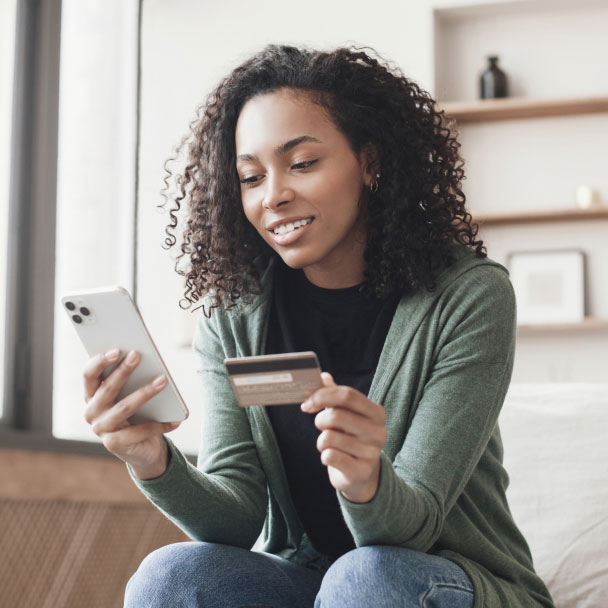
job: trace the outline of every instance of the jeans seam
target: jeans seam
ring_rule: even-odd
[[[474,596],[474,591],[467,587],[462,586],[454,583],[444,583],[436,582],[432,581],[430,586],[424,595],[421,599],[421,604],[422,608],[425,608],[426,602],[429,596],[434,589],[439,587],[444,588],[448,588],[452,589],[466,592]]]

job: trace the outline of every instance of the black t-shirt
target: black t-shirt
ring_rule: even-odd
[[[320,288],[308,281],[303,271],[290,269],[281,259],[277,259],[274,287],[266,349],[267,354],[313,350],[318,356],[322,370],[330,372],[337,384],[350,386],[367,395],[399,299],[396,295],[383,300],[367,297],[359,292],[359,286],[337,289]],[[266,407],[277,439],[296,510],[311,541],[319,552],[336,557],[356,547],[341,513],[335,490],[331,485],[326,468],[321,462],[316,442],[320,432],[314,425],[314,415],[302,412],[299,404]]]

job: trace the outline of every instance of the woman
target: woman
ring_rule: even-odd
[[[203,433],[197,467],[192,466],[164,434],[176,426],[155,423],[130,426],[126,419],[162,387],[145,386],[113,407],[113,399],[136,363],[122,362],[99,390],[99,375],[112,360],[92,357],[85,372],[87,418],[108,449],[124,461],[140,490],[194,541],[161,547],[146,558],[126,588],[125,606],[177,606],[368,607],[372,606],[505,607],[553,606],[549,593],[534,571],[528,546],[512,519],[505,496],[508,478],[502,466],[502,448],[497,419],[511,378],[515,345],[515,299],[506,268],[489,259],[465,208],[458,142],[430,96],[395,68],[362,49],[340,48],[327,53],[272,44],[231,72],[208,98],[192,128],[187,167],[175,177],[178,187],[167,244],[174,245],[175,213],[184,199],[189,204],[182,255],[189,255],[186,299],[203,302],[194,342],[202,388]],[[226,357],[315,350],[323,367],[323,385],[301,405],[238,408],[223,362]]]

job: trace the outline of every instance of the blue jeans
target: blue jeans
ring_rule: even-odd
[[[471,581],[460,567],[445,558],[399,547],[385,546],[366,546],[350,551],[320,570],[298,565],[274,555],[226,545],[201,542],[182,542],[165,546],[148,555],[128,582],[125,593],[125,608],[310,608],[404,608],[411,607],[434,608],[472,608],[474,595]]]

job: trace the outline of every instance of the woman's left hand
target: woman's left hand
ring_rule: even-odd
[[[322,372],[323,387],[316,390],[301,406],[303,412],[315,414],[315,425],[321,432],[317,442],[317,448],[321,453],[321,462],[327,467],[331,484],[349,501],[359,503],[369,502],[375,496],[378,487],[380,470],[380,454],[388,436],[385,426],[385,411],[382,406],[370,400],[359,391],[349,386],[337,385],[330,373]]]

